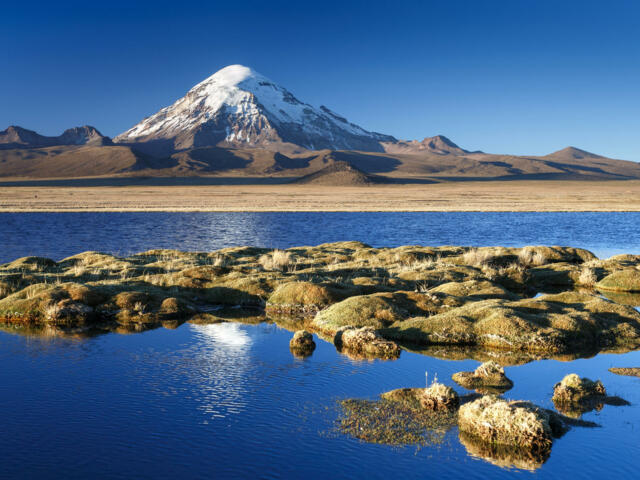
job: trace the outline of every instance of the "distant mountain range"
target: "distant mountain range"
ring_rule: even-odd
[[[54,146],[83,145],[112,145],[113,143],[109,137],[104,136],[95,128],[90,126],[76,127],[65,130],[60,136],[54,137],[43,136],[33,131],[17,126],[10,126],[5,130],[0,132],[0,149],[25,148],[34,148]]]
[[[571,147],[542,157],[499,155],[467,151],[440,134],[417,141],[398,140],[392,136],[365,130],[324,106],[316,108],[299,100],[286,89],[247,67],[232,64],[195,86],[173,104],[146,118],[112,140],[90,126],[71,128],[56,137],[48,137],[14,125],[0,132],[0,177],[25,178],[59,178],[109,176],[277,176],[304,177],[323,170],[333,178],[352,179],[357,184],[377,182],[380,176],[401,180],[430,179],[434,180],[508,178],[616,179],[640,178],[640,163],[614,160]],[[333,168],[325,168],[337,162],[344,162]],[[309,181],[316,184],[318,175]]]

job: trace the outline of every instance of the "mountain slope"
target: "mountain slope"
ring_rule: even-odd
[[[114,140],[119,143],[142,144],[138,147],[156,152],[202,147],[221,146],[258,146],[267,147],[284,143],[291,143],[307,149],[316,149],[383,151],[380,142],[394,142],[393,137],[367,131],[354,124],[323,106],[318,109],[300,101],[287,90],[247,67],[239,65],[232,65],[224,68],[194,87],[182,98],[119,135]]]
[[[112,145],[112,140],[101,134],[96,128],[89,126],[76,127],[65,130],[60,136],[54,137],[43,136],[33,131],[17,126],[10,126],[6,130],[0,131],[0,149],[27,148],[36,148],[53,146],[72,145]]]
[[[37,148],[0,149],[0,177],[39,178],[65,178],[128,175],[143,169],[157,168],[158,164],[156,160],[151,164],[148,157],[137,152],[126,146],[76,145],[78,146],[60,146]]]

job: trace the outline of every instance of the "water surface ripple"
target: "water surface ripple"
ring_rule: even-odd
[[[86,339],[29,337],[0,331],[0,478],[204,478],[383,478],[398,477],[452,479],[508,478],[531,474],[500,468],[468,455],[454,428],[439,445],[419,449],[367,444],[336,433],[337,401],[347,398],[374,398],[380,393],[394,388],[423,385],[425,370],[451,385],[450,377],[455,371],[475,369],[479,362],[442,360],[404,351],[398,361],[357,362],[337,353],[333,345],[320,340],[311,358],[295,359],[287,349],[291,333],[272,324],[249,325],[227,323],[210,325],[185,324],[175,330],[159,329],[131,335],[110,334]],[[280,248],[343,240],[359,240],[376,246],[421,245],[570,245],[589,249],[601,257],[619,253],[640,253],[640,214],[634,213],[114,213],[0,214],[0,263],[30,254],[58,259],[90,249],[124,255],[157,247],[207,251],[229,246],[247,244]],[[589,413],[583,417],[600,425],[597,429],[575,428],[554,443],[550,459],[532,475],[539,478],[634,478],[639,466],[640,379],[609,374],[610,366],[640,366],[640,352],[605,354],[569,362],[545,360],[505,369],[516,385],[505,397],[529,400],[551,409],[551,386],[569,372],[602,380],[610,394],[623,397],[632,404]]]
[[[375,246],[424,245],[463,245],[486,246],[563,245],[590,249],[601,258],[620,253],[640,253],[640,212],[564,212],[560,213],[466,212],[248,212],[231,213],[219,212],[143,212],[105,213],[0,213],[0,262],[6,262],[22,256],[33,255],[47,256],[57,260],[83,251],[92,250],[125,255],[155,248],[171,248],[194,251],[209,251],[230,246],[247,245],[281,248],[346,240],[358,240]]]

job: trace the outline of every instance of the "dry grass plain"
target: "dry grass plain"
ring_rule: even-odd
[[[183,186],[40,186],[0,186],[0,211],[7,212],[104,211],[640,211],[640,181],[538,181],[475,181],[423,184],[401,184],[345,187],[333,187],[321,185],[196,185]]]

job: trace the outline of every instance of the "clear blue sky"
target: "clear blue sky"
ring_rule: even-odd
[[[327,106],[366,128],[409,139],[444,134],[463,147],[497,153],[543,154],[571,145],[608,156],[640,161],[640,1],[483,0],[296,2],[273,1],[179,2],[86,2],[13,2],[3,5],[0,20],[0,129],[14,123],[52,136],[71,126],[91,124],[112,137],[185,94],[190,87],[226,65],[240,63],[251,67],[292,91],[301,101]]]

